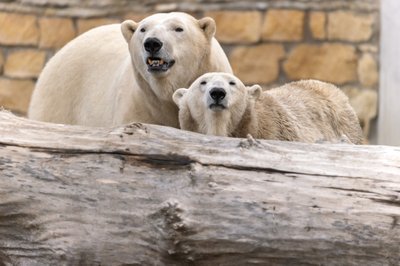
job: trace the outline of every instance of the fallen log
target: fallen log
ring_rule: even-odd
[[[7,112],[0,112],[0,265],[400,265],[400,148],[384,146],[358,146],[343,144],[310,144],[207,136],[154,125],[133,124],[118,128],[90,128],[42,123],[17,117]]]

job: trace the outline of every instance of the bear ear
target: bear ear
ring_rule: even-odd
[[[131,20],[125,20],[121,25],[121,31],[124,37],[127,42],[130,42],[131,38],[132,38],[133,34],[137,28],[139,24]]]
[[[198,21],[200,28],[204,31],[207,38],[210,39],[213,37],[216,31],[216,24],[214,20],[212,18],[208,17],[205,17],[199,20]]]
[[[257,85],[250,86],[252,87],[247,87],[248,89],[248,93],[250,96],[252,98],[256,100],[259,98],[262,92],[262,90],[261,86],[256,84]]]
[[[178,107],[182,98],[186,93],[189,90],[185,88],[179,88],[181,89],[177,89],[174,93],[173,96],[173,100]]]

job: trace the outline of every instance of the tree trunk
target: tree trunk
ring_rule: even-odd
[[[133,124],[118,128],[91,128],[41,123],[16,117],[6,112],[0,112],[0,265],[311,265],[400,265],[400,149],[396,147],[374,146],[358,146],[343,144],[315,144],[215,137],[202,135],[154,125]]]

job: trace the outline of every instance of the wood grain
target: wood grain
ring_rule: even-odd
[[[91,128],[41,123],[20,118],[6,112],[0,112],[0,265],[400,265],[400,148],[385,146],[358,146],[343,144],[311,144],[208,136],[155,125],[133,124],[118,128]]]

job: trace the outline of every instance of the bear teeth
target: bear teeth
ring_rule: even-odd
[[[148,64],[152,66],[155,66],[156,67],[164,64],[165,62],[161,59],[157,59],[151,60],[153,59],[148,58]]]

